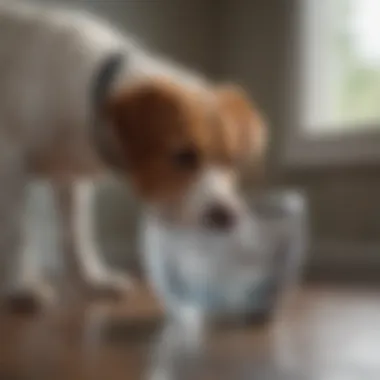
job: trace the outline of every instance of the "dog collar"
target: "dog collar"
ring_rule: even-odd
[[[104,104],[106,98],[109,93],[117,75],[120,71],[124,63],[125,59],[125,55],[121,53],[113,53],[107,57],[101,64],[94,81],[94,85],[92,91],[92,101],[96,116],[102,108]]]
[[[92,110],[93,117],[92,128],[93,139],[99,155],[102,160],[113,169],[118,171],[125,170],[125,164],[120,154],[114,137],[112,134],[112,130],[106,125],[107,121],[103,119],[102,111],[104,107],[107,97],[110,93],[117,76],[120,72],[126,61],[126,56],[121,53],[114,53],[110,55],[102,62],[94,79],[91,96]]]

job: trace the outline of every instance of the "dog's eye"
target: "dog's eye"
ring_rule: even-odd
[[[194,149],[190,148],[186,148],[174,153],[173,157],[173,161],[175,166],[180,169],[189,170],[194,170],[198,167],[199,163],[199,157],[197,153]]]

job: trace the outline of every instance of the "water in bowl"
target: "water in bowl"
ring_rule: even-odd
[[[145,254],[148,274],[151,282],[169,314],[177,316],[185,309],[191,309],[205,316],[221,316],[246,313],[258,303],[269,283],[271,262],[271,253],[274,249],[273,244],[277,244],[274,238],[268,239],[264,236],[265,232],[257,219],[250,215],[233,233],[227,234],[208,233],[204,231],[186,230],[164,227],[160,225],[148,225],[145,234],[146,247]]]
[[[148,278],[161,301],[168,315],[181,318],[190,311],[199,317],[217,317],[242,316],[271,312],[278,297],[290,282],[294,283],[298,277],[306,242],[306,210],[304,198],[300,194],[292,192],[268,194],[251,202],[250,214],[242,221],[237,230],[230,234],[217,234],[196,230],[183,229],[165,226],[152,220],[145,221],[142,238],[146,269]]]

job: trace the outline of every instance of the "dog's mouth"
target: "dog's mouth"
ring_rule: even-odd
[[[239,226],[243,223],[244,215],[238,210],[215,203],[204,209],[198,210],[174,203],[169,204],[151,205],[148,209],[148,213],[161,223],[172,229],[187,230],[197,231],[199,234],[216,235],[228,235],[232,234],[239,229]]]

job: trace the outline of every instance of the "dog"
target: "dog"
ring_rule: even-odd
[[[130,277],[113,271],[105,265],[96,242],[93,213],[94,183],[110,173],[128,182],[144,205],[144,213],[162,223],[173,223],[223,231],[234,228],[244,207],[237,189],[238,174],[244,165],[260,161],[266,146],[266,127],[261,115],[240,86],[216,84],[149,51],[107,22],[82,12],[17,2],[0,5],[0,181],[2,190],[12,195],[0,209],[2,222],[12,219],[20,233],[18,251],[10,255],[2,298],[11,302],[22,300],[43,306],[51,297],[48,284],[43,280],[41,265],[32,259],[23,229],[23,201],[26,185],[32,178],[41,178],[53,188],[64,235],[72,247],[65,254],[65,262],[72,262],[76,274],[93,294],[124,294],[130,287]]]

